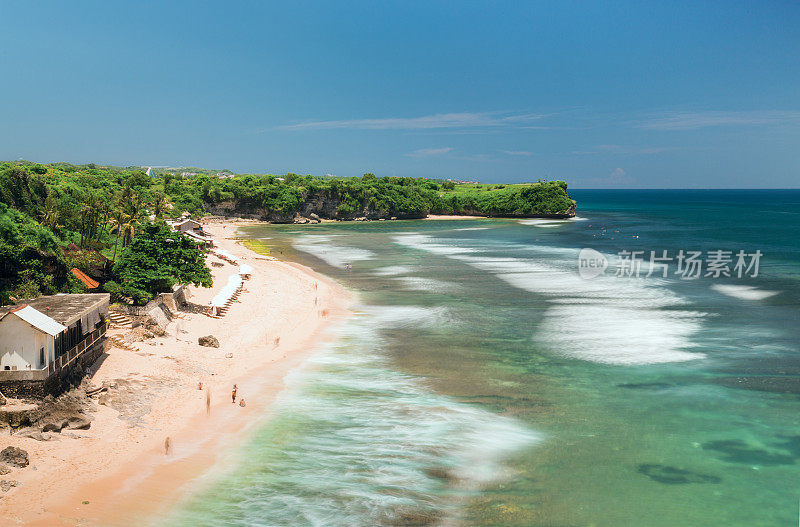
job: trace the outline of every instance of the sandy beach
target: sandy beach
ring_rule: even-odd
[[[482,219],[486,219],[486,216],[481,216],[459,215],[441,215],[429,214],[423,219],[428,220],[457,220]]]
[[[352,296],[335,282],[303,266],[258,255],[234,241],[236,225],[230,223],[207,226],[217,246],[227,250],[255,268],[253,278],[245,282],[246,290],[223,318],[215,319],[199,313],[181,313],[169,326],[166,335],[135,343],[135,352],[113,347],[95,366],[91,381],[97,387],[106,382],[126,386],[133,399],[121,409],[99,404],[90,429],[60,435],[57,440],[44,441],[8,436],[0,442],[0,447],[11,445],[25,449],[30,455],[30,465],[3,477],[23,483],[0,497],[0,522],[4,525],[139,525],[170,508],[182,494],[203,483],[210,468],[224,468],[253,427],[269,417],[269,407],[283,388],[285,374],[302,365],[317,344],[331,335],[329,330],[348,315]],[[208,261],[214,276],[215,287],[208,289],[190,287],[190,303],[204,307],[237,268],[210,254]],[[200,347],[197,338],[211,334],[219,340],[220,348]],[[247,407],[231,404],[231,388],[236,383]],[[165,442],[170,442],[169,454],[165,453]],[[207,412],[207,396],[212,404]]]

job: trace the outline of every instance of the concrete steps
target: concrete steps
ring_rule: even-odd
[[[118,328],[123,328],[128,329],[132,328],[132,319],[128,315],[121,312],[112,308],[109,311],[109,318],[111,323],[111,327]]]

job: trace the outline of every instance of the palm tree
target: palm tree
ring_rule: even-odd
[[[127,217],[123,226],[123,230],[122,234],[123,238],[123,247],[127,246],[131,241],[138,227],[139,220],[144,211],[144,203],[141,194],[134,192],[130,195],[130,200],[126,203],[125,210]]]
[[[153,211],[154,215],[158,218],[162,218],[164,213],[167,209],[170,203],[169,199],[164,193],[160,192],[156,192],[154,196],[153,203]]]
[[[138,226],[138,220],[136,216],[131,215],[126,218],[126,221],[122,225],[123,247],[126,247],[132,240],[137,230]]]
[[[43,205],[40,215],[41,223],[51,229],[53,229],[58,225],[59,215],[58,205],[55,199],[50,195],[48,195]]]
[[[116,232],[114,247],[114,251],[112,259],[112,265],[115,261],[116,257],[119,238],[122,232],[125,221],[124,219],[125,217],[123,212],[119,209],[115,209],[112,214],[109,223],[110,228],[109,231],[113,233]]]
[[[84,237],[86,236],[87,240],[91,238],[92,224],[94,220],[95,212],[96,207],[94,197],[90,195],[86,200],[81,203],[79,210],[81,224],[80,233],[81,236],[80,241],[80,246],[84,248]]]

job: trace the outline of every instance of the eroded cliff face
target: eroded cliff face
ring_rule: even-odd
[[[545,218],[564,219],[574,217],[576,214],[577,203],[573,200],[571,205],[564,213],[540,213],[534,214],[516,213],[510,212],[512,213],[493,213],[489,214],[473,209],[465,209],[464,211],[457,213],[447,213],[452,215],[475,216],[502,218]]]
[[[414,211],[378,210],[371,206],[368,200],[364,200],[356,207],[346,207],[353,211],[343,212],[342,201],[325,193],[307,194],[298,210],[286,211],[269,210],[244,201],[227,200],[216,204],[205,203],[206,209],[209,213],[217,215],[247,217],[275,223],[303,223],[316,222],[322,219],[347,220],[418,219],[426,217],[430,211]],[[489,214],[476,210],[468,209],[455,213],[446,213],[454,215],[517,218],[569,218],[575,216],[577,204],[573,199],[571,206],[563,213],[518,214],[514,213]]]
[[[315,195],[308,195],[298,210],[294,211],[279,211],[269,210],[244,202],[226,201],[215,204],[205,203],[206,209],[211,214],[227,216],[231,215],[254,218],[275,223],[304,223],[320,219],[349,220],[409,219],[417,219],[427,217],[428,210],[417,213],[400,212],[389,210],[377,210],[370,206],[368,200],[364,200],[354,211],[345,213],[341,209],[341,200],[320,194]]]

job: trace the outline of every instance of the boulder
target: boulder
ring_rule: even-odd
[[[7,492],[9,490],[14,487],[20,486],[23,484],[18,481],[14,480],[0,480],[0,488],[3,492]]]
[[[322,219],[315,213],[310,213],[309,216],[310,219],[315,220],[318,222]]]
[[[32,439],[39,441],[46,441],[55,440],[59,438],[59,434],[55,432],[44,432],[34,427],[29,427],[21,429],[14,434],[17,437],[24,437]]]
[[[0,462],[13,467],[21,468],[29,465],[28,453],[24,450],[18,447],[8,446],[0,452]]]
[[[165,329],[171,321],[171,313],[166,305],[161,303],[149,311],[144,322],[145,328],[151,332],[157,334],[156,327],[161,330],[161,335],[163,335]]]
[[[37,422],[37,427],[39,427],[42,432],[59,432],[69,424],[69,419],[64,417],[47,417],[38,423]]]
[[[34,427],[27,427],[17,430],[13,435],[17,437],[22,437],[29,438],[41,441],[42,440],[42,431]]]
[[[210,347],[219,348],[219,342],[217,338],[212,335],[207,335],[209,336],[200,337],[198,340],[199,345],[206,347]]]
[[[5,475],[11,472],[11,470],[12,470],[10,466],[4,463],[0,463],[0,475]]]
[[[90,428],[91,422],[87,417],[77,416],[70,419],[68,425],[67,423],[66,429],[73,430],[85,430]]]

